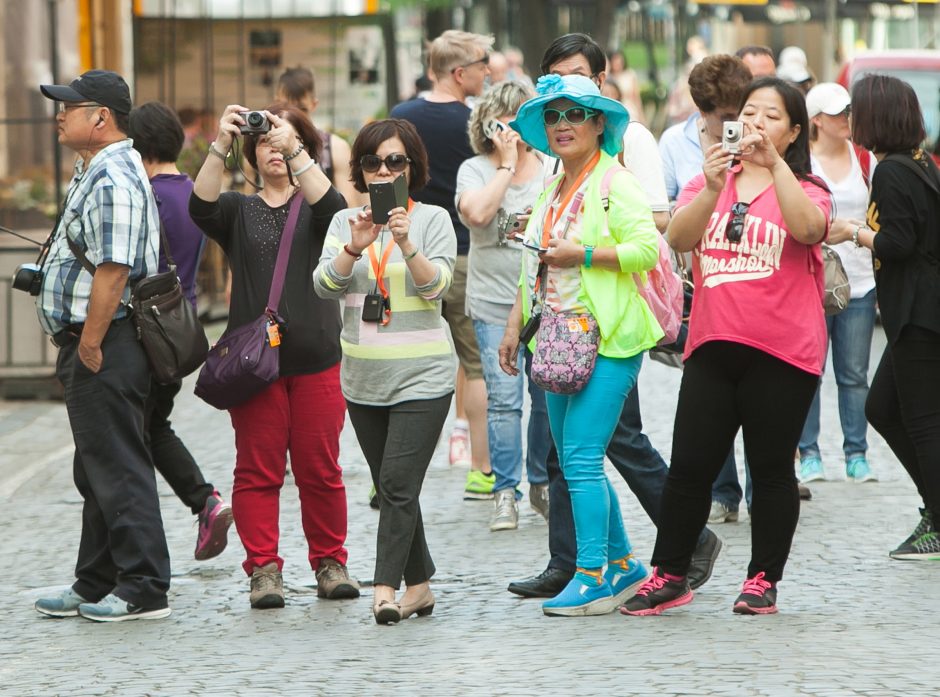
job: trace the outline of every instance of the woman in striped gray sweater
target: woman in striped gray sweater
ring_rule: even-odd
[[[451,283],[457,241],[448,213],[442,208],[410,200],[392,210],[385,225],[375,224],[369,207],[341,210],[333,218],[314,277],[314,286],[319,297],[344,299],[341,382],[351,419],[378,493],[380,509],[377,539],[373,613],[377,623],[390,624],[413,615],[431,615],[435,600],[428,583],[435,570],[425,539],[418,494],[450,406],[455,372],[453,350],[441,316],[441,301]],[[369,124],[361,130],[352,148],[352,179],[357,190],[367,193],[370,182],[390,182],[404,175],[410,193],[423,187],[428,178],[427,154],[416,130],[406,120],[388,119]],[[395,599],[403,577],[407,588],[398,602]]]

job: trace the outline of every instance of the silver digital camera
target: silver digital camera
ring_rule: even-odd
[[[737,154],[741,152],[741,140],[743,136],[743,122],[739,121],[724,121],[722,129],[722,148],[730,153]]]
[[[238,114],[244,119],[245,124],[240,126],[240,133],[243,135],[260,135],[268,133],[271,128],[270,122],[263,111],[245,111]]]

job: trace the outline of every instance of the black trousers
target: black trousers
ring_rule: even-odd
[[[733,342],[713,341],[700,346],[685,363],[676,412],[670,470],[663,493],[657,538],[651,563],[666,572],[685,576],[699,535],[708,518],[711,502],[711,487],[733,445],[738,429],[743,429],[745,453],[750,466],[753,485],[752,518],[752,551],[747,576],[752,577],[763,570],[768,581],[777,582],[781,579],[799,517],[800,502],[794,467],[794,454],[819,378],[757,349]]]
[[[170,418],[174,405],[174,399],[181,389],[181,381],[168,384],[161,384],[152,379],[150,390],[145,409],[145,437],[149,446],[154,466],[160,473],[183,503],[189,507],[193,514],[198,514],[204,507],[207,499],[214,491],[213,485],[206,482],[197,464],[189,451],[171,427]]]
[[[376,548],[376,563],[373,582],[399,589],[403,578],[408,586],[428,581],[436,571],[426,541],[419,499],[424,478],[449,410],[452,394],[440,398],[408,401],[389,406],[368,406],[347,401],[347,409],[361,448],[368,463],[379,500],[380,509]]]
[[[56,373],[65,388],[66,406],[76,448],[73,464],[74,481],[83,498],[82,529],[73,589],[82,597],[95,602],[112,592],[125,601],[148,608],[167,607],[166,594],[170,584],[170,562],[161,517],[151,457],[144,438],[144,412],[151,379],[146,358],[131,322],[121,321],[111,325],[102,344],[103,364],[97,375],[82,364],[77,355],[78,337],[65,341],[58,355]]]
[[[902,331],[896,342],[886,348],[871,384],[865,407],[866,417],[871,424],[884,438],[912,479],[926,507],[932,514],[934,522],[940,521],[940,334],[908,324]]]

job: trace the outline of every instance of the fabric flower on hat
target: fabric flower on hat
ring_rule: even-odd
[[[560,75],[552,73],[540,77],[537,82],[536,89],[538,95],[543,96],[559,92],[565,90],[565,84]]]

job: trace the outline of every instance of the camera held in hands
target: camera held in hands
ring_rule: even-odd
[[[243,135],[259,135],[268,133],[271,128],[270,122],[263,111],[246,111],[237,113],[244,119],[245,124],[240,126],[240,133]]]
[[[33,296],[39,296],[43,277],[43,270],[39,265],[32,263],[26,263],[20,265],[16,268],[12,283],[13,288],[28,293]]]
[[[724,121],[722,128],[722,148],[730,153],[737,154],[741,153],[741,140],[743,136],[743,122],[739,121]]]

